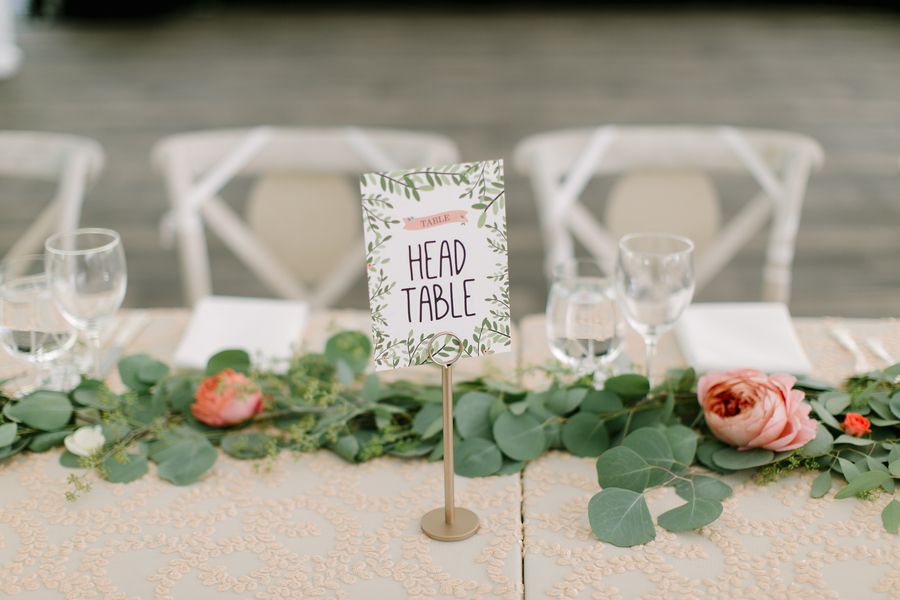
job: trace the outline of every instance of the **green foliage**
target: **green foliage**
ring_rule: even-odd
[[[17,402],[10,404],[8,409],[3,412],[11,420],[20,422],[29,427],[44,431],[52,431],[67,425],[73,413],[73,407],[67,395],[60,392],[38,390],[26,396]]]
[[[881,516],[883,524],[885,530],[891,533],[898,533],[898,527],[900,527],[900,502],[894,498],[886,506],[883,510]]]
[[[643,494],[625,489],[610,488],[603,490],[592,497],[588,506],[588,517],[593,532],[601,540],[620,547],[628,547],[646,543],[654,539],[656,534],[652,519]]]
[[[462,440],[454,450],[454,470],[457,474],[468,477],[488,476],[496,473],[503,467],[504,461],[500,449],[492,442],[482,438],[475,437],[466,440]]]
[[[674,532],[707,526],[722,513],[722,502],[731,495],[731,488],[719,479],[691,470],[697,463],[721,474],[754,469],[758,483],[768,482],[797,469],[820,471],[809,494],[817,498],[828,494],[837,478],[844,478],[835,497],[874,496],[878,488],[891,492],[900,478],[900,387],[888,370],[851,378],[842,391],[807,381],[802,382],[819,423],[816,438],[794,452],[776,453],[761,449],[738,451],[717,441],[704,426],[695,395],[696,374],[692,370],[672,371],[663,385],[651,390],[646,378],[632,374],[608,378],[602,391],[591,389],[583,379],[567,385],[557,380],[545,391],[528,391],[508,382],[488,378],[465,382],[455,388],[455,472],[468,477],[515,474],[548,449],[561,448],[576,456],[595,457],[600,492],[591,499],[588,516],[595,534],[602,540],[624,547],[652,540],[656,531],[643,494],[659,486],[672,486],[684,503],[657,516],[658,525]],[[116,394],[99,381],[85,379],[68,394],[40,391],[17,400],[0,395],[0,461],[24,450],[39,452],[61,445],[67,436],[83,425],[101,425],[106,444],[89,458],[61,452],[60,463],[69,468],[90,469],[111,482],[128,482],[144,476],[153,461],[161,478],[184,486],[204,476],[216,462],[218,447],[233,458],[266,461],[283,449],[304,452],[326,447],[348,461],[361,462],[384,456],[443,458],[441,389],[405,381],[383,382],[374,375],[363,377],[372,349],[367,338],[358,332],[343,332],[329,339],[323,354],[308,353],[291,360],[286,373],[255,371],[246,352],[230,349],[211,358],[206,374],[229,368],[246,373],[266,396],[265,410],[248,422],[222,429],[199,422],[189,410],[204,373],[170,373],[166,366],[146,355],[128,356],[118,366],[126,391]],[[873,432],[858,438],[842,431],[840,423],[848,411],[869,415]],[[67,498],[74,499],[90,487],[85,470],[73,473]],[[885,529],[896,530],[899,509],[895,500],[882,513]]]
[[[545,450],[545,436],[543,426],[539,421],[529,414],[515,415],[511,413],[504,413],[497,418],[493,425],[493,434],[497,444],[505,455],[515,460],[527,461],[536,458]]]
[[[208,360],[205,372],[207,376],[215,375],[227,369],[246,374],[249,374],[251,367],[251,362],[249,354],[246,351],[238,349],[229,349],[218,352]]]

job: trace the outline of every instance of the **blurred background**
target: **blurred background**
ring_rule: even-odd
[[[543,130],[611,124],[725,124],[795,131],[816,138],[825,150],[825,167],[811,176],[797,241],[791,311],[796,315],[900,316],[900,12],[896,3],[800,3],[723,8],[707,4],[574,5],[505,3],[469,5],[451,14],[415,4],[202,2],[110,3],[69,1],[6,2],[16,16],[13,37],[23,56],[18,72],[0,82],[0,129],[57,131],[87,136],[100,141],[108,157],[105,170],[86,196],[81,224],[120,230],[128,259],[129,285],[125,306],[166,307],[185,303],[175,250],[160,247],[159,221],[168,206],[163,181],[150,162],[151,146],[163,136],[192,130],[260,125],[393,127],[442,133],[458,143],[463,160],[507,159],[518,140]],[[531,186],[509,167],[507,183],[513,318],[543,310],[546,298],[542,244]],[[758,300],[767,229],[696,298],[701,301]],[[0,179],[0,257],[37,215],[53,186]],[[214,290],[218,295],[271,295],[213,235],[209,235]],[[722,193],[726,213],[736,210],[752,189],[752,181],[732,181]],[[362,279],[337,305],[362,308],[368,305]],[[240,210],[244,189],[238,184],[225,189],[224,197]],[[603,189],[588,188],[589,203],[603,203]]]

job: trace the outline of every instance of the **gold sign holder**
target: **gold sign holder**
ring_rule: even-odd
[[[440,541],[459,541],[467,539],[476,533],[479,527],[479,521],[477,515],[468,509],[455,507],[454,488],[453,421],[452,374],[452,366],[460,358],[462,351],[462,343],[458,336],[449,331],[433,335],[429,343],[429,355],[432,361],[441,367],[442,373],[443,435],[443,450],[445,506],[430,511],[422,517],[421,526],[423,532],[431,538]],[[435,355],[435,340],[448,339],[454,340],[457,346],[456,354],[445,360],[439,360]]]

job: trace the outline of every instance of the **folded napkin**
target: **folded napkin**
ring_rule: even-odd
[[[753,368],[768,372],[784,372],[800,375],[809,374],[811,366],[800,344],[786,306],[779,303],[711,304],[695,304],[687,309],[676,326],[676,333],[684,356],[690,365],[699,371],[727,370],[739,368]]]
[[[191,319],[174,356],[175,364],[180,367],[191,368],[204,368],[209,358],[220,350],[236,348],[246,350],[254,360],[260,360],[269,366],[281,359],[288,359],[299,344],[308,318],[308,305],[302,302],[282,300],[209,296],[198,301],[194,308]]]

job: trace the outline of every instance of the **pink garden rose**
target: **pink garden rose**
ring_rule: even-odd
[[[263,395],[255,383],[243,374],[228,368],[215,375],[206,378],[202,381],[195,394],[195,402],[191,407],[192,414],[200,421],[210,426],[219,427],[238,424],[245,421],[261,411],[263,407]]]
[[[698,400],[703,409],[707,424],[714,435],[722,441],[741,450],[753,448],[763,448],[777,452],[797,449],[816,437],[817,422],[808,416],[812,407],[804,401],[804,392],[792,389],[797,378],[784,374],[776,374],[769,376],[760,371],[747,369],[724,372],[711,372],[704,375],[698,381]]]

